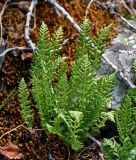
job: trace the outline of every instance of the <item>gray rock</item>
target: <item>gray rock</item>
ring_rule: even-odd
[[[126,28],[124,25],[120,25],[119,27],[121,31],[117,36],[112,42],[111,45],[105,52],[102,56],[102,63],[99,70],[98,71],[97,76],[108,74],[110,74],[115,71],[119,71],[116,78],[116,82],[113,90],[112,97],[111,107],[113,108],[119,106],[126,92],[129,88],[134,88],[136,87],[134,84],[135,78],[134,74],[132,70],[132,65],[135,58],[136,60],[136,33],[131,30]],[[136,22],[133,22],[135,25],[136,26]]]

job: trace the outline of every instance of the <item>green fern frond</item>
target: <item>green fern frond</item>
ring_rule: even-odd
[[[112,25],[110,25],[101,29],[100,30],[97,34],[93,39],[92,41],[94,45],[94,47],[91,47],[89,54],[89,58],[90,58],[92,64],[95,71],[98,69],[100,62],[100,58],[103,53],[105,49],[105,43],[106,45],[105,41],[107,37]]]
[[[93,42],[96,47],[93,48],[97,50],[94,51],[97,51],[95,52],[101,54],[99,56],[104,52],[105,48],[105,39],[106,41],[110,28],[111,30],[112,25],[108,25],[110,26],[107,26],[103,28],[100,29],[100,30],[94,38],[93,37]]]
[[[46,126],[46,128],[49,133],[58,135],[60,138],[64,139],[64,136],[62,126],[62,121],[63,123],[61,116],[60,115],[62,114],[60,114],[56,117],[55,117],[51,124],[47,123],[45,124]]]
[[[54,120],[51,126],[48,122],[46,125],[47,129],[49,133],[57,134],[60,138],[64,139],[64,143],[65,143],[70,146],[71,146],[72,149],[76,151],[80,150],[83,146],[83,143],[82,143],[78,134],[83,131],[80,128],[81,123],[82,125],[83,118],[83,114],[82,112],[72,111],[68,111],[68,113],[60,113]]]
[[[92,124],[96,124],[92,127],[92,129],[94,132],[95,133],[99,133],[99,129],[105,126],[105,122],[108,120],[109,120],[115,123],[115,112],[113,111],[109,111],[111,112],[102,112],[99,118],[97,118],[95,123]]]
[[[91,72],[90,66],[90,62],[87,55],[83,55],[82,57],[78,59],[79,60],[74,63],[73,62],[72,68],[71,85],[71,96],[72,106],[74,106],[78,109],[80,108],[81,110],[81,107],[84,111],[84,107],[89,103],[89,93],[91,86],[93,76]]]
[[[49,31],[47,26],[43,21],[39,32],[38,44],[37,47],[35,54],[36,56],[35,55],[31,70],[30,71],[31,75],[33,76],[40,77],[42,74],[42,69],[41,65],[44,63],[45,59],[48,61],[50,53],[50,36]],[[46,40],[46,44],[45,42]]]
[[[61,43],[63,39],[63,31],[61,26],[55,33],[51,43],[52,43],[52,50],[51,54],[58,56],[57,54],[58,54],[61,48]]]
[[[28,99],[29,96],[26,84],[23,78],[20,82],[19,87],[19,101],[21,109],[21,114],[22,112],[23,117],[29,128],[32,128],[33,124],[32,109],[31,111],[30,105],[30,101]]]
[[[115,82],[116,72],[112,74],[107,76],[102,76],[98,79],[97,80],[97,85],[99,92],[102,92],[100,93],[104,96],[103,97],[107,98],[105,97],[109,98],[111,96],[112,92],[112,88]]]
[[[136,133],[136,130],[134,126],[135,126],[136,117],[135,110],[133,106],[134,103],[135,105],[136,95],[136,89],[134,88],[135,89],[130,89],[130,90],[126,96],[125,97],[122,104],[122,108],[117,110],[116,113],[116,120],[119,133],[122,140],[126,138],[124,137],[131,137],[132,135],[133,128],[135,130],[134,132]]]
[[[66,136],[64,140],[66,143],[66,144],[70,145],[72,149],[76,151],[80,150],[83,146],[83,142],[82,144],[79,134],[82,133],[82,129],[80,128],[82,123],[83,123],[83,118],[84,116],[82,112],[76,111],[69,111],[68,114],[64,115],[65,114],[61,115],[61,117],[67,128],[66,132]]]
[[[77,60],[82,57],[84,55],[88,55],[88,54],[90,51],[90,37],[89,39],[90,33],[90,29],[88,20],[85,20],[81,25],[81,29],[79,34],[78,37],[78,41],[76,49],[76,57],[75,61],[79,61]]]
[[[120,153],[118,151],[118,150],[121,146],[113,139],[109,140],[110,139],[104,139],[104,141],[102,147],[102,151],[105,153],[108,160],[119,160],[118,157],[119,159],[119,155]]]
[[[115,75],[115,74],[112,75],[99,78],[101,79],[95,80],[95,78],[91,84],[91,85],[88,95],[89,93],[89,101],[90,99],[89,103],[86,108],[84,112],[85,115],[89,115],[85,117],[89,117],[91,117],[89,121],[90,123],[90,127],[92,127],[92,125],[96,122],[99,117],[101,117],[101,113],[106,110],[108,102],[110,101],[110,97],[113,85],[114,85]],[[87,123],[87,119],[86,119],[86,123]],[[95,114],[92,113],[96,112],[95,113]],[[88,124],[89,126],[89,123]]]
[[[63,64],[59,70],[58,77],[57,75],[57,79],[58,83],[57,81],[55,88],[54,86],[55,95],[54,95],[56,107],[56,114],[57,112],[60,113],[66,111],[68,111],[69,107],[69,101],[70,87],[68,83],[66,72],[66,64],[67,63]]]
[[[31,79],[33,86],[32,85],[32,90],[34,94],[34,97],[38,107],[40,116],[41,118],[41,125],[44,130],[46,128],[46,124],[45,122],[49,121],[51,117],[53,117],[55,113],[55,106],[53,82],[53,78],[55,71],[59,66],[65,59],[58,56],[56,58],[56,53],[58,52],[58,48],[60,48],[60,43],[62,40],[62,28],[59,28],[56,32],[54,36],[56,37],[52,40],[50,37],[47,25],[46,26],[43,22],[40,29],[40,36],[38,45],[35,58],[34,60],[34,64],[32,66],[32,70],[31,75],[32,79]]]

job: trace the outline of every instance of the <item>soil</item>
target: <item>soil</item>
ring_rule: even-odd
[[[81,151],[77,153],[71,150],[66,146],[63,143],[57,136],[53,135],[49,135],[43,131],[37,129],[40,129],[39,119],[36,112],[34,113],[35,117],[35,121],[34,128],[38,130],[29,130],[25,125],[21,115],[18,100],[17,90],[19,81],[24,77],[28,83],[28,87],[32,87],[29,81],[29,71],[31,64],[33,56],[27,57],[26,59],[22,59],[22,54],[30,54],[27,52],[25,53],[21,52],[14,54],[11,52],[9,52],[6,57],[0,72],[0,86],[1,84],[0,93],[0,146],[4,146],[10,141],[15,144],[19,147],[19,151],[23,156],[20,160],[93,160],[102,159],[100,155],[100,150],[98,146],[92,141],[88,139],[85,143],[85,147]],[[67,73],[70,74],[70,67],[71,63],[75,56],[75,49],[77,37],[77,32],[70,23],[64,16],[59,17],[56,13],[53,7],[49,3],[41,2],[37,3],[35,19],[36,17],[36,26],[34,26],[34,18],[32,18],[31,25],[32,31],[31,29],[30,35],[34,43],[37,43],[39,28],[43,20],[47,24],[51,34],[60,26],[62,26],[64,34],[64,39],[68,38],[72,36],[75,38],[67,44],[66,44],[61,53],[61,54],[69,57]],[[2,36],[5,41],[5,48],[18,47],[29,47],[24,37],[24,30],[26,19],[27,8],[30,4],[27,1],[23,3],[27,6],[19,7],[18,2],[12,3],[14,4],[9,3],[2,17],[3,30],[2,31]],[[87,18],[90,20],[91,24],[90,36],[93,37],[99,30],[99,29],[112,23],[112,28],[107,39],[109,43],[118,32],[117,27],[119,20],[112,14],[108,11],[99,8],[92,2]],[[59,4],[65,8],[79,25],[80,25],[84,18],[88,2],[83,0],[58,0]],[[0,10],[2,10],[5,1],[0,1]],[[0,160],[10,159],[0,154]],[[107,135],[103,134],[98,136],[99,140]],[[7,132],[10,131],[9,134],[5,134],[3,137],[3,134]],[[20,125],[20,127],[12,131],[15,128]],[[9,99],[5,98],[9,97]],[[105,160],[107,159],[103,157]]]

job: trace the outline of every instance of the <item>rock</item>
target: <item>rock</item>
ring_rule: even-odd
[[[116,71],[120,72],[117,75],[116,82],[113,91],[112,96],[112,100],[111,107],[113,108],[119,106],[126,92],[129,88],[135,88],[136,86],[134,85],[135,79],[134,72],[133,74],[132,65],[135,58],[136,60],[136,33],[131,30],[126,28],[124,25],[120,25],[119,27],[121,31],[120,32],[115,39],[114,38],[111,44],[111,47],[108,48],[102,56],[102,63],[99,70],[98,71],[97,76],[114,73],[112,72]],[[136,22],[133,22],[135,25],[136,26]]]

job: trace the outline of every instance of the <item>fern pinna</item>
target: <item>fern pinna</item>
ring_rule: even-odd
[[[94,54],[90,45],[90,40],[89,36],[90,32],[88,20],[85,20],[81,26],[81,30],[78,37],[78,42],[76,50],[76,56],[75,60],[72,65],[71,77],[67,79],[66,71],[67,63],[67,58],[59,56],[59,52],[61,48],[61,42],[63,37],[62,28],[59,28],[55,33],[53,38],[51,38],[47,27],[43,22],[40,29],[39,40],[33,64],[31,69],[31,73],[32,91],[36,105],[38,109],[41,121],[41,127],[50,133],[56,134],[63,139],[66,144],[70,146],[74,150],[79,150],[83,145],[83,141],[88,137],[90,128],[95,125],[97,120],[101,114],[106,108],[110,95],[114,81],[115,75],[101,77],[98,79],[94,79],[97,67],[98,59],[100,60],[100,54],[91,59],[91,55],[98,53],[95,51]],[[109,31],[105,28],[104,32],[100,32],[97,41],[101,40],[101,44],[103,48],[104,43],[100,37]],[[99,44],[95,43],[95,48]]]

